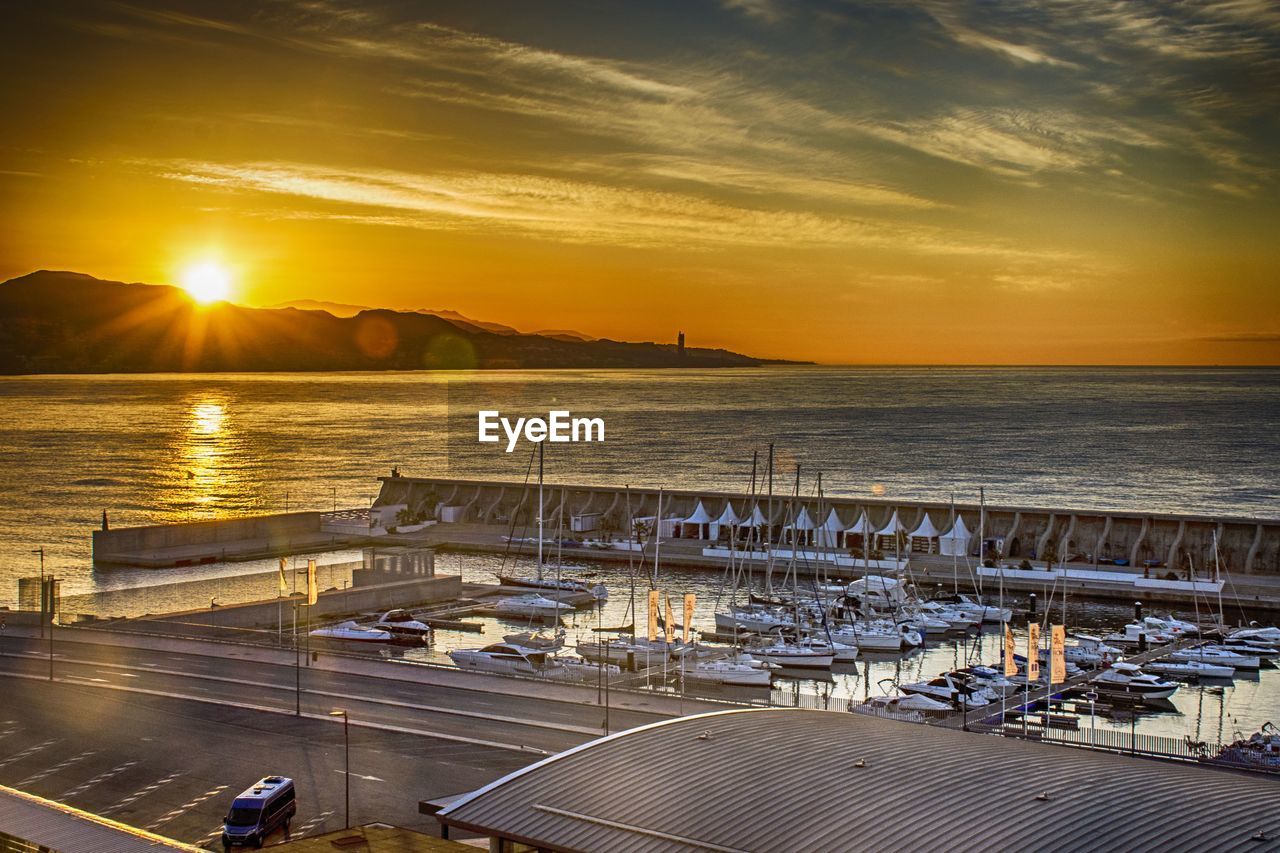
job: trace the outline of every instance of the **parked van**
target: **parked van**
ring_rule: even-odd
[[[262,779],[234,799],[230,809],[224,820],[222,843],[225,851],[236,845],[262,847],[266,838],[282,826],[288,839],[290,823],[297,810],[294,786],[292,779],[280,776],[269,776]]]

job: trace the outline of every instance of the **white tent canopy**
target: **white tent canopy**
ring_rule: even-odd
[[[925,514],[921,522],[914,531],[909,534],[913,538],[936,538],[940,536],[940,532],[933,524],[928,513]]]
[[[864,535],[871,532],[872,528],[867,513],[863,511],[854,525],[846,528],[845,532],[855,534]]]
[[[895,535],[899,532],[905,532],[906,528],[904,524],[900,520],[898,512],[895,510],[890,520],[885,527],[877,531],[880,536],[891,536]]]
[[[807,531],[817,529],[817,526],[808,512],[806,507],[802,505],[794,521],[785,525],[784,530],[794,530]]]
[[[842,547],[845,526],[833,507],[829,512],[824,522],[819,527],[815,535],[816,544],[827,547]]]
[[[832,508],[829,513],[825,522],[822,524],[821,529],[833,533],[843,532],[845,528],[843,523],[839,517],[835,508]]]
[[[961,515],[957,514],[950,530],[939,537],[939,548],[941,554],[949,556],[962,556],[968,553],[968,545],[972,535],[968,529]]]
[[[741,526],[757,528],[768,526],[768,522],[757,503],[752,509],[748,517],[741,521]]]
[[[731,502],[726,502],[726,507],[714,523],[724,526],[736,526],[744,520],[736,514]]]
[[[705,508],[703,502],[699,500],[694,512],[687,518],[683,519],[683,524],[709,524],[713,522],[712,518]]]

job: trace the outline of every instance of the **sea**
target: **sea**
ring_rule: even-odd
[[[753,369],[46,376],[0,377],[0,607],[17,605],[17,579],[46,571],[60,578],[64,610],[105,615],[138,614],[274,595],[272,560],[162,570],[94,569],[90,534],[105,521],[114,527],[281,512],[367,507],[379,491],[377,477],[391,472],[522,480],[536,478],[537,455],[526,441],[514,448],[478,442],[477,411],[494,411],[513,420],[561,410],[605,420],[604,442],[547,445],[544,460],[546,482],[746,490],[765,478],[771,444],[776,489],[829,495],[976,502],[980,488],[989,504],[1259,518],[1280,518],[1280,370],[1228,368],[774,367]],[[1253,729],[1280,705],[1280,674],[1273,670],[1254,680],[1180,690],[1177,713],[1142,723],[1142,731],[1220,737]],[[904,677],[927,677],[953,664],[997,655],[993,637],[938,644],[904,660],[876,661],[827,681],[795,680],[796,690],[837,697],[865,697]],[[571,631],[627,617],[629,578],[624,567],[570,565],[609,584],[614,595],[604,610],[574,617]],[[1068,627],[1090,629],[1122,624],[1127,614],[1104,605],[1071,604]],[[725,595],[717,572],[673,572],[675,592],[696,591],[704,604]],[[342,586],[361,557],[357,550],[320,554],[322,586]],[[496,558],[441,555],[440,571],[458,570],[469,580],[492,580]],[[476,642],[476,635],[440,636],[434,649],[415,653],[442,659],[449,643]],[[514,627],[490,619],[487,637]],[[711,607],[699,617],[710,627]]]

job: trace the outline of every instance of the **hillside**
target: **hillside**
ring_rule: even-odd
[[[681,358],[675,346],[488,331],[471,321],[456,322],[434,314],[371,309],[343,318],[324,311],[289,308],[254,309],[226,303],[198,307],[179,288],[101,280],[75,272],[39,271],[0,284],[0,374],[45,373],[387,370],[532,368],[697,367],[756,366],[766,361],[723,350],[689,348]]]

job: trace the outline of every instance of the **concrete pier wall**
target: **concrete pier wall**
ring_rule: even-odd
[[[1007,559],[1058,559],[1101,564],[1127,560],[1138,569],[1150,561],[1153,572],[1186,574],[1190,567],[1201,575],[1215,564],[1214,541],[1224,572],[1280,575],[1280,520],[997,506],[988,505],[983,516],[988,557],[997,553]],[[532,529],[537,515],[536,486],[521,483],[441,478],[382,477],[381,493],[374,505],[403,504],[431,515],[440,504],[467,507],[458,521],[514,524]],[[926,514],[942,533],[951,529],[952,505],[945,503],[828,497],[820,508],[811,496],[798,501],[819,524],[833,507],[845,525],[852,525],[864,511],[877,529],[886,525],[895,510],[910,532]],[[601,533],[619,535],[626,528],[627,498],[622,488],[548,483],[544,487],[548,536],[556,529],[558,511],[565,513],[562,530],[571,530],[567,513],[585,507],[603,509]],[[663,516],[689,517],[700,500],[713,519],[731,502],[738,514],[745,515],[756,502],[767,515],[767,498],[731,492],[679,490],[663,492]],[[652,515],[657,507],[657,489],[631,488],[629,499],[632,517]],[[958,503],[955,508],[971,532],[970,555],[979,556],[979,505]],[[774,495],[773,522],[780,527],[791,519],[791,497]]]
[[[93,559],[96,564],[144,567],[165,567],[191,565],[219,560],[245,560],[292,553],[304,553],[342,544],[353,539],[322,530],[323,513],[318,512],[294,512],[279,514],[93,531]]]

